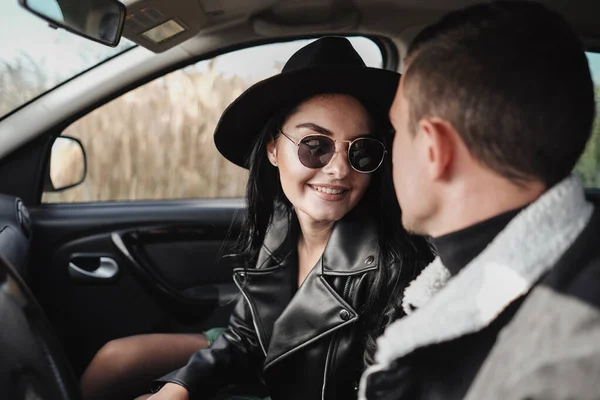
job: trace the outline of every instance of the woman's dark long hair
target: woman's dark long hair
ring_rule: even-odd
[[[376,346],[376,340],[383,332],[386,326],[400,315],[402,290],[406,283],[413,279],[432,258],[432,250],[424,238],[411,236],[402,228],[400,208],[396,199],[391,173],[391,148],[393,132],[386,114],[366,107],[369,112],[375,137],[383,141],[388,151],[381,167],[374,173],[369,187],[359,205],[377,222],[378,230],[379,258],[381,262],[380,268],[368,274],[368,298],[361,313],[363,326],[366,331],[364,361],[367,365],[372,364]],[[249,172],[246,196],[247,206],[236,250],[241,255],[245,265],[253,265],[256,261],[274,212],[275,203],[283,205],[291,216],[292,206],[283,193],[277,169],[269,162],[266,149],[267,143],[275,137],[287,118],[293,114],[302,100],[293,105],[285,106],[272,116],[255,140],[248,158]]]

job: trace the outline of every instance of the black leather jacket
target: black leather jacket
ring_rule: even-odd
[[[382,267],[378,259],[375,225],[352,213],[336,223],[323,255],[299,289],[297,283],[297,235],[288,227],[296,225],[285,218],[276,218],[267,234],[255,268],[241,268],[234,270],[234,279],[242,294],[231,316],[227,330],[209,348],[198,351],[186,366],[164,377],[159,381],[177,383],[187,388],[192,399],[204,399],[212,396],[226,385],[259,382],[267,385],[271,399],[356,399],[359,379],[364,368],[363,356],[365,347],[366,329],[362,323],[361,312],[369,290],[365,277]],[[399,270],[398,264],[386,267]]]

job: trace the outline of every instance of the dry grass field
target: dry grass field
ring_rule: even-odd
[[[80,186],[58,193],[44,193],[42,201],[47,202],[80,202],[134,200],[235,197],[243,196],[247,175],[246,171],[228,162],[216,150],[212,137],[217,122],[224,109],[244,90],[252,83],[237,76],[226,76],[216,70],[212,62],[207,62],[207,69],[187,68],[174,72],[140,87],[95,110],[69,126],[62,134],[80,138],[87,152],[88,172],[86,180]],[[21,62],[10,65],[0,63],[0,115],[31,97],[31,93],[39,93],[54,84],[44,80],[41,69],[24,58]],[[600,119],[596,119],[593,135],[576,169],[588,187],[600,187]],[[72,150],[65,149],[54,156],[52,169],[66,182],[79,172],[75,165]],[[595,93],[600,94],[600,86]]]
[[[74,123],[65,130],[63,135],[76,137],[82,141],[88,157],[88,175],[83,184],[63,192],[44,194],[44,202],[75,202],[121,200],[234,197],[243,196],[247,175],[246,171],[228,162],[216,151],[212,136],[217,122],[222,112],[249,84],[238,77],[224,77],[211,68],[206,72],[177,71],[138,88],[97,109]],[[76,172],[76,168],[70,168],[65,151],[60,159],[64,169]]]

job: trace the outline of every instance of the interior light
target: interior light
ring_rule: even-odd
[[[184,31],[186,29],[174,20],[172,19],[146,31],[142,35],[155,43],[159,43],[176,35]]]

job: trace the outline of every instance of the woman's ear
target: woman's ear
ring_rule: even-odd
[[[266,147],[267,153],[269,160],[273,166],[277,167],[277,151],[276,140],[272,137],[268,143],[267,143]]]

